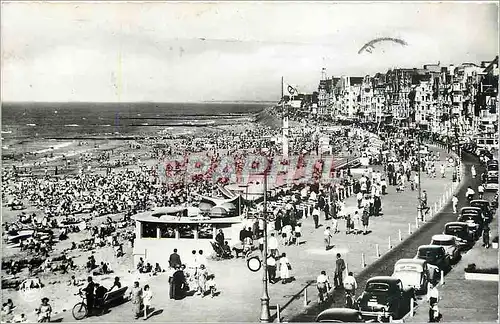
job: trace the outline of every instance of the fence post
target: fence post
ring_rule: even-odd
[[[378,259],[380,256],[379,248],[379,244],[376,244],[375,248],[376,246],[376,255]]]
[[[441,274],[441,280],[440,281],[441,285],[444,285],[444,272],[442,269]]]
[[[388,240],[388,249],[390,250],[392,248],[391,243],[391,238],[389,235]]]
[[[434,208],[435,212],[433,213],[437,214],[438,212],[438,206],[436,201],[434,204]]]
[[[281,305],[277,304],[277,322],[280,323],[281,321],[280,310],[280,306]]]
[[[416,217],[415,219],[415,223],[417,230],[419,228],[418,217]]]
[[[365,260],[365,256],[363,252],[361,255],[361,263],[363,269],[366,265]]]
[[[413,298],[410,298],[410,317],[413,317],[414,315],[414,303]]]
[[[411,229],[411,223],[408,223],[408,234],[411,235],[412,234]]]
[[[399,239],[400,243],[402,240],[402,236],[401,229],[398,230]]]
[[[304,307],[307,307],[308,303],[307,288],[307,286],[304,291]]]

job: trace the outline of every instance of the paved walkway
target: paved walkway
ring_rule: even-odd
[[[281,317],[285,321],[304,310],[304,288],[314,281],[321,270],[326,270],[332,280],[336,253],[341,253],[347,264],[348,270],[358,274],[363,268],[361,255],[364,253],[366,265],[370,264],[377,259],[376,247],[378,243],[381,256],[389,250],[389,238],[392,247],[399,243],[399,230],[403,241],[408,235],[408,226],[414,232],[418,191],[407,190],[401,193],[395,193],[395,187],[389,186],[388,195],[382,197],[382,208],[383,216],[370,218],[370,235],[345,235],[345,221],[341,220],[338,227],[342,232],[333,236],[334,248],[328,251],[324,249],[323,241],[324,221],[321,228],[315,230],[311,216],[303,221],[303,243],[299,246],[281,247],[280,252],[286,252],[293,268],[292,274],[295,278],[294,282],[284,285],[280,283],[269,286],[270,302],[272,306],[279,304],[282,310]],[[199,322],[237,322],[258,321],[260,313],[260,298],[262,294],[262,273],[253,273],[248,270],[243,259],[209,262],[209,270],[214,273],[221,295],[215,298],[188,297],[183,300],[175,301],[168,299],[168,279],[165,274],[158,277],[140,277],[141,286],[149,282],[154,294],[152,303],[158,312],[148,321],[161,322],[176,322],[180,321]],[[452,186],[451,168],[446,171],[446,178],[429,179],[426,175],[422,175],[422,187],[428,191],[429,205],[433,206],[440,198],[444,192]],[[90,318],[83,321],[96,322],[108,321],[115,322],[133,320],[131,305],[127,303],[110,310],[109,314],[99,317]],[[53,319],[62,318],[66,321],[74,321],[69,313],[74,300],[68,300],[67,312],[55,315]],[[310,305],[316,302],[316,289],[314,284],[307,289]],[[355,196],[350,196],[345,203],[350,211],[355,211]],[[440,148],[443,164],[447,156]],[[270,313],[275,316],[275,308]],[[132,282],[123,282],[130,286]],[[376,171],[382,167],[374,167]]]

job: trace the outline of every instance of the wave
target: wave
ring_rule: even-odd
[[[105,125],[100,125],[98,126],[105,127],[111,127],[111,125],[109,124],[103,124]]]
[[[48,152],[59,149],[72,145],[72,142],[64,142],[59,144],[58,144],[46,149],[39,150],[34,152],[35,153],[39,154]]]
[[[2,134],[10,134],[13,132],[11,131],[1,131]]]
[[[81,125],[75,124],[67,124],[63,126],[67,127],[78,127]]]
[[[35,124],[26,124],[26,126],[36,127],[35,126],[37,125]]]

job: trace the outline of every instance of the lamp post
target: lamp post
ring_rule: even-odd
[[[267,237],[267,223],[268,219],[267,214],[267,169],[264,172],[264,198],[263,213],[261,217],[264,221],[264,231],[263,236],[264,240],[263,245],[263,265],[262,290],[263,288],[261,299],[261,309],[260,322],[265,323],[270,322],[269,296],[268,291],[267,263],[267,244],[268,246]]]
[[[423,219],[422,213],[422,209],[421,188],[421,156],[420,152],[421,148],[421,138],[419,130],[419,124],[414,124],[416,125],[415,130],[417,138],[417,156],[418,164],[417,168],[418,176],[418,197],[417,212],[417,216],[419,220]]]

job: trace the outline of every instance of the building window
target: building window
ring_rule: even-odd
[[[201,239],[214,239],[213,234],[214,230],[214,226],[211,224],[199,224],[198,227],[198,238]]]
[[[175,227],[174,225],[166,224],[161,224],[159,225],[160,231],[160,237],[163,238],[175,238]]]
[[[156,227],[157,229],[157,224],[155,223],[142,222],[142,237],[145,238],[156,238],[157,236]]]
[[[187,238],[194,239],[195,235],[196,227],[193,225],[187,224],[183,224],[178,226],[179,233],[179,237],[184,239]]]

